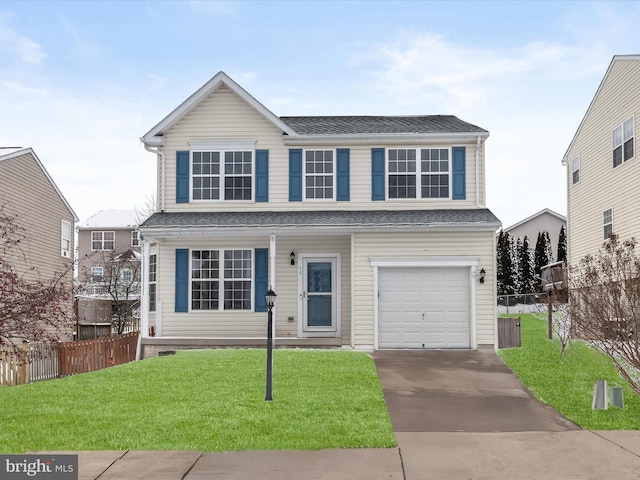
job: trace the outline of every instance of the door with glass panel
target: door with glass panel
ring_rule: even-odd
[[[325,258],[305,258],[302,262],[302,288],[303,330],[308,333],[315,332],[336,332],[336,257]]]

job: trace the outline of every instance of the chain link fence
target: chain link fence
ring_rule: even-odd
[[[497,301],[499,314],[541,313],[547,312],[548,296],[547,292],[540,293],[519,294],[505,295],[499,295]]]

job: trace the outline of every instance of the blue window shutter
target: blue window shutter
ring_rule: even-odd
[[[302,201],[302,149],[289,149],[289,201]]]
[[[385,200],[385,152],[384,148],[372,148],[372,201],[381,200]]]
[[[267,248],[255,248],[255,270],[254,293],[255,299],[254,306],[255,312],[267,312],[267,305],[265,295],[268,289],[268,261],[269,257]]]
[[[452,183],[453,187],[452,200],[466,200],[466,147],[452,147],[452,153],[453,160],[452,165]]]
[[[176,264],[175,273],[175,312],[188,312],[188,299],[189,265],[189,249],[175,249],[175,260]]]
[[[189,163],[189,151],[176,151],[176,203],[189,203],[189,172],[190,168]]]
[[[336,168],[337,176],[337,184],[336,201],[350,201],[350,149],[337,149],[337,164]]]
[[[269,151],[267,150],[256,150],[256,164],[255,168],[256,172],[256,194],[255,198],[256,202],[268,202],[268,191]]]

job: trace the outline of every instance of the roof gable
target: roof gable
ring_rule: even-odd
[[[49,182],[66,207],[73,216],[76,223],[80,220],[56,184],[32,148],[28,147],[19,149],[7,154],[0,156],[0,162],[10,160],[25,155],[30,155],[42,171]]]
[[[541,216],[546,215],[550,215],[565,223],[566,225],[567,218],[564,216],[547,208],[546,208],[536,213],[507,228],[502,231],[508,232],[525,224]]]
[[[225,85],[254,108],[279,129],[285,133],[292,135],[295,134],[294,130],[275,115],[227,75],[222,71],[220,71],[199,89],[188,98],[141,138],[141,141],[146,145],[151,147],[163,145],[163,135],[168,130],[178,121],[210,95],[216,91],[221,85]]]
[[[613,69],[615,64],[621,62],[627,62],[631,61],[640,62],[640,55],[615,55],[612,60],[595,94],[590,103],[588,108],[579,125],[566,151],[562,160],[563,165],[565,165],[569,162],[568,156],[576,140],[579,135],[586,120],[589,116],[597,100]]]

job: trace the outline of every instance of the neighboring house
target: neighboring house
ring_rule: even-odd
[[[276,345],[296,346],[346,346],[359,349],[408,348],[475,348],[496,343],[495,231],[501,223],[485,206],[485,143],[489,132],[452,116],[328,117],[277,117],[221,71],[141,138],[147,149],[157,154],[159,192],[157,212],[139,226],[143,239],[144,275],[142,333],[146,335],[145,321],[155,328],[156,337],[142,339],[145,357],[162,349],[225,345],[258,345],[266,336],[266,291],[270,286],[277,294],[274,312]]]
[[[140,274],[141,248],[137,229],[138,215],[135,210],[108,210],[99,212],[77,225],[78,237],[78,280],[82,289],[78,297],[78,322],[82,325],[90,325],[113,322],[120,303],[128,305],[138,304],[140,297]]]
[[[519,238],[523,239],[528,235],[531,248],[535,248],[539,232],[547,231],[550,237],[553,254],[553,258],[557,260],[557,250],[560,231],[563,225],[566,229],[567,220],[566,217],[547,208],[535,214],[530,216],[507,228],[503,229],[504,233],[509,233],[511,237],[515,239]]]
[[[32,148],[21,148],[10,151],[0,150],[0,190],[0,204],[6,214],[15,214],[25,236],[20,246],[20,255],[13,260],[14,270],[25,277],[47,281],[64,272],[67,286],[73,286],[74,239],[73,228],[78,219],[75,213]],[[69,302],[69,319],[73,313],[73,304]]]
[[[633,237],[640,239],[640,198],[639,194],[640,168],[635,139],[637,135],[637,123],[640,118],[640,55],[623,55],[614,57],[563,158],[563,164],[567,166],[568,198],[568,263],[575,266],[586,254],[595,254],[613,232],[623,240]]]

